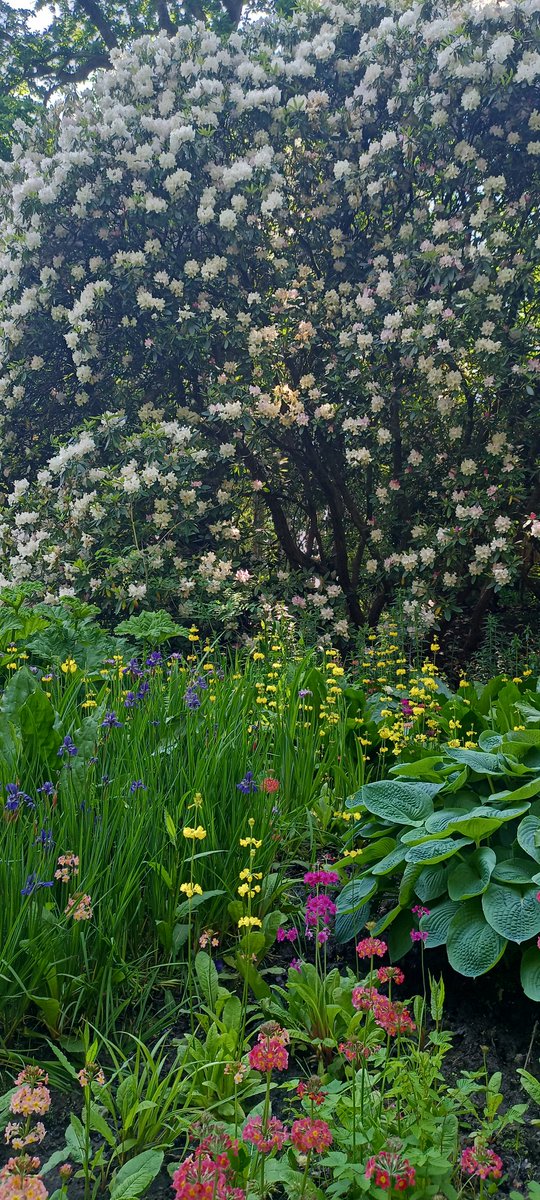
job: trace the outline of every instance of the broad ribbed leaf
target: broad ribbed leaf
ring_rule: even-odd
[[[415,892],[418,897],[424,904],[437,898],[447,892],[447,867],[439,865],[434,865],[424,867],[415,884]]]
[[[540,951],[536,945],[532,945],[525,950],[522,958],[520,976],[523,989],[526,995],[531,999],[535,1001],[540,1001]],[[538,1083],[539,1092],[540,1094],[540,1083]]]
[[[446,833],[459,832],[477,842],[491,835],[506,822],[516,819],[528,810],[529,804],[525,803],[520,806],[504,809],[497,809],[493,807],[480,806],[467,813],[461,813],[456,810],[453,814],[445,813],[443,822],[439,822],[439,832]],[[443,814],[436,814],[426,822],[426,828],[430,833],[437,817],[443,816]]]
[[[534,859],[536,863],[540,863],[540,817],[532,815],[527,815],[521,822],[517,831],[517,841],[521,848]]]
[[[532,882],[532,877],[535,867],[535,863],[530,859],[521,858],[515,857],[498,862],[493,871],[492,878],[493,882],[527,885]]]
[[[488,887],[491,875],[496,865],[496,856],[493,850],[487,847],[480,847],[452,870],[448,877],[448,891],[451,899],[456,901],[469,899],[484,892]]]
[[[540,775],[539,778],[529,781],[513,790],[509,789],[494,793],[484,799],[484,803],[490,805],[494,804],[499,807],[507,802],[514,804],[523,800],[531,799],[540,792]]]
[[[482,899],[482,905],[485,917],[493,928],[503,937],[515,942],[520,943],[540,933],[540,904],[536,898],[538,888],[534,885],[527,887],[521,887],[491,882]]]
[[[411,783],[389,780],[366,784],[357,794],[346,801],[347,807],[352,808],[363,806],[370,812],[390,822],[412,826],[420,826],[433,811],[433,797],[443,788],[443,781],[439,784],[420,782]]]
[[[446,943],[450,922],[459,910],[459,906],[451,900],[446,900],[433,908],[427,916],[423,916],[420,921],[420,928],[429,935],[425,945],[429,949],[437,947]]]
[[[485,752],[491,752],[499,748],[503,740],[502,734],[492,730],[484,730],[480,735],[478,742],[480,749]]]
[[[388,874],[404,862],[406,852],[405,847],[400,844],[377,863],[372,866],[371,873],[376,876]]]
[[[465,838],[447,838],[445,839],[433,840],[411,847],[406,853],[406,862],[425,865],[437,863],[450,858],[460,850],[463,846],[471,844],[471,839]]]
[[[354,912],[373,895],[377,888],[377,881],[372,878],[370,874],[352,880],[343,888],[336,901],[337,909],[338,913]]]
[[[476,978],[490,970],[500,959],[506,947],[506,940],[486,921],[479,899],[472,899],[460,905],[458,911],[450,923],[447,941],[448,960],[453,969],[464,976]]]
[[[445,746],[446,756],[452,760],[467,766],[476,773],[482,775],[503,775],[505,769],[504,764],[498,756],[480,751],[468,750],[460,748],[452,748]]]

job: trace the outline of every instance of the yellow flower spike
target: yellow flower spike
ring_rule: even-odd
[[[255,651],[254,653],[253,651],[252,657],[254,661],[263,661],[265,658],[265,654],[259,651]]]
[[[190,881],[180,885],[180,891],[186,895],[188,899],[192,899],[196,895],[203,895],[203,892],[201,886]]]
[[[238,922],[238,928],[262,927],[262,922],[259,918],[252,916],[245,916],[240,918]]]
[[[207,837],[207,832],[200,824],[197,828],[185,827],[183,829],[183,836],[188,840],[202,840]]]

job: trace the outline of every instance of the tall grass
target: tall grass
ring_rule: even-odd
[[[5,802],[7,785],[16,783],[24,795],[5,809],[0,825],[0,1028],[7,1039],[17,1027],[41,1021],[54,1033],[70,1033],[85,1017],[110,1032],[127,1009],[134,1029],[161,1005],[165,991],[180,1005],[186,980],[186,948],[175,936],[175,913],[185,897],[180,886],[192,877],[208,896],[190,914],[198,928],[211,927],[223,935],[233,923],[242,858],[238,842],[251,828],[261,843],[257,868],[276,885],[299,851],[307,858],[315,854],[312,814],[324,797],[328,809],[341,807],[346,794],[362,782],[362,754],[333,671],[334,655],[309,653],[296,658],[281,640],[270,637],[253,652],[227,659],[210,647],[167,661],[142,660],[142,675],[118,658],[88,676],[72,663],[35,675],[23,664],[5,689],[0,734],[5,739],[0,771]],[[66,884],[54,878],[57,858],[70,852],[79,857],[79,873]],[[69,895],[91,897],[92,919],[77,921],[65,912]],[[203,826],[207,836],[195,841],[184,838],[183,828]],[[268,890],[265,886],[252,912],[264,911]],[[260,786],[267,777],[280,781],[275,793]],[[248,771],[258,788],[241,785]],[[68,735],[78,754],[62,745]]]

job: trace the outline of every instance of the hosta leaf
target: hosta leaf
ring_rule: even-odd
[[[482,905],[485,916],[493,928],[503,937],[515,942],[520,943],[540,933],[540,904],[536,898],[538,888],[534,885],[526,888],[491,882],[482,899]]]
[[[402,906],[399,904],[384,915],[377,921],[372,930],[372,936],[378,937],[395,921],[402,911]]]
[[[504,764],[498,756],[480,751],[468,750],[460,748],[451,748],[445,745],[445,750],[447,757],[456,762],[461,763],[467,766],[477,774],[484,775],[503,775],[505,769]]]
[[[411,902],[415,894],[415,885],[417,880],[422,872],[422,866],[415,863],[406,865],[401,880],[398,897],[399,903],[403,908],[407,907]]]
[[[370,902],[361,905],[352,911],[338,912],[336,914],[334,929],[335,938],[338,943],[342,944],[357,936],[357,935],[369,919],[370,911]]]
[[[424,867],[415,884],[415,891],[417,896],[424,904],[437,898],[447,891],[447,870],[446,866],[434,865]]]
[[[486,797],[484,803],[491,805],[501,806],[508,801],[514,804],[519,801],[530,799],[540,792],[540,778],[532,780],[514,789],[507,789],[492,794],[488,797]]]
[[[389,856],[396,847],[396,843],[394,838],[385,837],[381,838],[379,842],[374,842],[363,847],[361,852],[362,856],[362,866],[366,866],[373,861],[375,861],[375,866],[379,867],[382,862]],[[350,861],[345,858],[344,865],[350,865]],[[371,868],[373,873],[379,873],[374,867]]]
[[[530,746],[540,746],[540,729],[536,730],[530,729],[531,730],[510,731],[504,735],[503,746],[511,745],[518,742],[521,745],[527,744]],[[540,717],[540,713],[537,715]]]
[[[469,899],[484,892],[488,887],[491,875],[496,865],[496,856],[493,850],[487,847],[480,847],[454,868],[448,877],[448,891],[451,899],[456,901]]]
[[[494,882],[520,884],[530,884],[532,880],[532,875],[535,865],[531,859],[519,858],[512,858],[501,861],[497,864],[493,871],[492,878]]]
[[[425,829],[427,833],[435,835],[443,834],[450,830],[453,824],[457,821],[466,817],[472,809],[468,808],[459,808],[455,807],[450,809],[443,809],[436,812],[425,821]]]
[[[440,862],[451,857],[459,851],[463,846],[471,844],[471,839],[465,838],[452,839],[452,838],[433,840],[411,847],[406,853],[406,862],[426,865]]]
[[[487,972],[499,961],[506,947],[506,939],[492,928],[484,916],[479,899],[472,899],[460,905],[458,911],[452,919],[448,930],[447,947],[448,960],[453,969],[465,976],[475,978]]]
[[[535,862],[540,863],[540,817],[528,815],[521,822],[517,831],[517,841],[521,848],[533,858]]]
[[[371,873],[376,876],[388,874],[404,862],[406,850],[404,846],[400,844],[377,863],[371,867]]]
[[[492,730],[484,730],[480,735],[478,742],[480,749],[485,752],[491,752],[499,748],[503,740],[502,734]]]
[[[411,777],[418,781],[441,782],[441,772],[440,768],[444,761],[443,755],[436,755],[408,763],[400,763],[391,768],[388,773],[391,777],[395,776],[404,777]]]
[[[399,960],[407,953],[411,946],[410,932],[414,925],[414,920],[409,910],[402,911],[391,924],[385,937],[388,946],[390,958],[392,962]]]
[[[352,880],[343,888],[336,901],[338,911],[342,912],[353,911],[374,894],[377,887],[377,881],[372,878],[370,874]]]
[[[493,807],[480,806],[467,813],[460,813],[456,811],[451,815],[445,814],[445,823],[439,831],[448,833],[459,832],[477,842],[495,832],[502,824],[517,818],[527,811],[529,805],[526,803],[522,805],[505,809],[497,809]],[[427,830],[435,818],[431,818],[426,824]],[[436,817],[443,814],[435,814]]]
[[[428,916],[423,916],[420,921],[420,927],[422,931],[428,932],[427,948],[433,948],[446,944],[450,922],[459,910],[459,906],[451,900],[446,900],[433,908]]]
[[[540,951],[537,946],[533,944],[525,950],[522,958],[520,976],[523,989],[526,995],[531,999],[535,1001],[540,1001]],[[540,1081],[537,1081],[538,1092],[540,1098]]]
[[[443,788],[443,781],[437,784],[421,782],[407,783],[391,780],[386,780],[365,785],[355,796],[348,799],[346,803],[349,808],[363,806],[371,813],[390,822],[418,827],[433,811],[433,797]]]

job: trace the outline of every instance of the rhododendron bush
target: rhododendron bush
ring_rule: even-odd
[[[472,629],[497,593],[534,582],[540,524],[537,518],[538,374],[537,283],[540,247],[536,218],[540,145],[540,2],[521,3],[316,5],[286,21],[263,21],[222,40],[197,24],[138,42],[35,134],[24,129],[2,182],[1,389],[5,499],[1,525],[3,575],[8,580],[42,579],[55,595],[67,590],[126,603],[188,604],[195,597],[273,595],[314,613],[332,635],[377,615],[399,590],[409,625],[429,626],[466,609]]]

